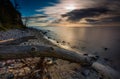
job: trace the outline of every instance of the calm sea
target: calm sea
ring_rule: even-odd
[[[71,28],[65,27],[36,27],[39,29],[45,30],[49,30],[52,32],[48,32],[47,35],[48,36],[52,38],[50,39],[54,39],[57,40],[61,43],[66,43],[68,46],[68,44],[72,47],[77,49],[81,51],[81,50],[87,52],[85,53],[90,53],[101,56],[102,58],[109,59],[111,62],[112,60],[114,65],[117,70],[120,66],[120,60],[119,62],[120,54],[120,27],[72,27],[74,28],[70,27]]]

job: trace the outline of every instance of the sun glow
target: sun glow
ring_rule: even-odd
[[[69,11],[71,11],[77,8],[73,5],[68,5],[70,6],[66,6],[65,9]]]

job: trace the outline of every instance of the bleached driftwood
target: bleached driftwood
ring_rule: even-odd
[[[0,46],[0,60],[15,59],[20,58],[35,57],[53,57],[62,59],[70,61],[79,63],[84,64],[91,64],[90,60],[92,59],[89,57],[87,57],[78,53],[76,53],[73,51],[71,51],[64,49],[56,47],[40,46]]]
[[[33,57],[52,57],[59,58],[65,60],[71,61],[77,63],[79,63],[83,65],[87,65],[90,66],[95,69],[107,79],[119,79],[119,73],[110,67],[97,62],[96,61],[94,62],[91,57],[77,53],[73,51],[71,51],[64,49],[56,47],[40,46],[1,46],[0,49],[0,60],[16,59],[22,58]]]
[[[36,39],[35,36],[24,36],[26,37],[22,37],[17,39],[12,39],[0,41],[0,45],[17,45],[23,42],[25,42],[31,39]]]
[[[93,68],[97,70],[95,71],[98,71],[101,75],[102,73],[102,77],[103,75],[105,79],[120,79],[120,77],[119,72],[116,71],[112,68],[110,66],[104,65],[98,62],[94,62],[92,65]]]

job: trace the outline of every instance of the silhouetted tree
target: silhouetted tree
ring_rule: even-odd
[[[22,20],[23,20],[23,24],[26,26],[28,26],[28,23],[30,19],[29,17],[23,17]]]
[[[24,20],[25,26],[29,26],[28,25],[29,18],[27,17],[24,19],[25,21]]]

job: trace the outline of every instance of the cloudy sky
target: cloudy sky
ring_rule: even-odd
[[[120,0],[16,0],[18,3],[20,7],[19,11],[22,13],[22,17],[27,18],[25,17],[29,17],[28,26],[60,26],[73,27],[94,26],[119,26],[120,24]],[[15,0],[10,0],[13,1]]]

